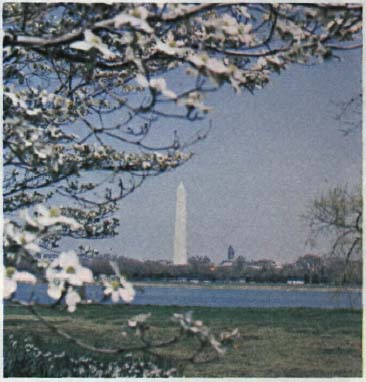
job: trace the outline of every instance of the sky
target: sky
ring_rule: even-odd
[[[212,129],[207,138],[190,149],[196,154],[188,163],[172,172],[148,179],[141,188],[122,201],[118,216],[121,222],[118,236],[112,239],[93,242],[93,246],[102,251],[138,259],[173,259],[176,189],[180,182],[184,183],[187,194],[187,242],[188,256],[207,256],[217,263],[226,258],[229,245],[233,245],[236,255],[251,259],[271,258],[282,263],[291,262],[308,252],[322,254],[327,248],[328,242],[319,242],[318,247],[312,248],[306,245],[310,230],[302,217],[313,199],[336,185],[348,185],[350,190],[361,183],[361,130],[345,136],[341,133],[342,125],[334,117],[339,111],[338,102],[346,101],[361,92],[361,51],[352,51],[342,56],[342,61],[334,60],[313,66],[293,65],[280,75],[273,76],[271,83],[253,95],[247,92],[238,95],[226,86],[207,97],[205,103],[214,107],[208,118],[212,120]],[[177,121],[161,121],[161,132],[173,124],[183,135],[185,127]],[[183,81],[180,75],[167,78],[168,83]],[[202,122],[202,128],[208,125],[207,120]]]

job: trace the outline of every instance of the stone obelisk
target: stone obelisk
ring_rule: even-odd
[[[176,214],[175,231],[174,254],[174,265],[183,265],[187,264],[186,234],[186,220],[187,216],[186,209],[186,192],[183,183],[181,182],[178,187],[177,190]]]

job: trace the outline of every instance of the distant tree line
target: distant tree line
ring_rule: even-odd
[[[362,285],[362,259],[351,260],[340,257],[328,256],[321,256],[310,254],[299,257],[295,262],[285,264],[279,268],[273,260],[247,260],[240,255],[233,261],[231,266],[217,265],[207,256],[194,256],[189,258],[187,265],[175,265],[168,261],[162,260],[149,260],[143,261],[122,256],[118,257],[114,255],[104,254],[98,254],[93,256],[81,256],[81,261],[83,265],[91,269],[95,277],[102,275],[113,275],[114,272],[110,264],[111,260],[117,264],[129,280],[134,281],[189,281],[193,280],[215,282],[276,283],[286,283],[290,281],[302,281],[306,284],[355,285]],[[19,269],[35,271],[29,263],[23,262],[19,264]]]
[[[334,285],[345,284],[362,284],[362,260],[355,260],[348,263],[346,278],[344,274],[345,266],[345,259],[334,257],[323,257],[311,254],[300,257],[293,263],[286,264],[281,267],[276,266],[272,260],[247,261],[244,257],[239,256],[233,262],[231,266],[225,266],[215,265],[208,256],[198,256],[190,257],[187,265],[176,266],[166,261],[157,261],[149,260],[143,261],[125,257],[103,256],[99,255],[92,258],[86,258],[82,261],[92,270],[94,275],[113,274],[113,271],[109,263],[112,257],[118,264],[120,268],[128,278],[135,281],[139,280],[164,281],[177,281],[192,280],[216,282],[228,281],[264,283],[285,283],[290,280],[300,280],[307,284],[330,284]]]

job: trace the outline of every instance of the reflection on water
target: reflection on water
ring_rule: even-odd
[[[300,291],[292,290],[249,289],[251,290],[229,289],[193,288],[168,287],[170,288],[150,286],[142,291],[138,290],[133,304],[148,305],[146,304],[157,305],[198,306],[217,307],[254,307],[259,308],[292,307],[333,308],[355,308],[360,309],[362,306],[362,296],[361,291],[325,291],[304,290]],[[49,304],[54,301],[47,296],[47,287],[44,283],[33,286],[28,284],[18,284],[15,299],[25,301],[33,300],[41,304]],[[100,301],[103,296],[103,292],[100,286],[91,285],[86,287],[86,298],[96,302]]]

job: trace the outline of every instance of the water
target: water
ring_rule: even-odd
[[[362,295],[361,291],[324,291],[315,290],[253,289],[218,289],[197,287],[193,288],[175,287],[162,287],[150,286],[141,291],[138,290],[133,304],[142,305],[166,305],[189,306],[226,307],[241,307],[264,308],[287,307],[300,307],[323,308],[333,309],[340,308],[355,308],[360,309],[362,306]],[[32,299],[41,304],[49,304],[54,301],[47,296],[47,287],[44,283],[33,286],[28,284],[19,284],[14,299],[25,301],[30,301],[32,290],[34,291]],[[102,289],[98,286],[88,286],[86,289],[86,298],[94,301],[98,301],[102,299],[103,295]]]

